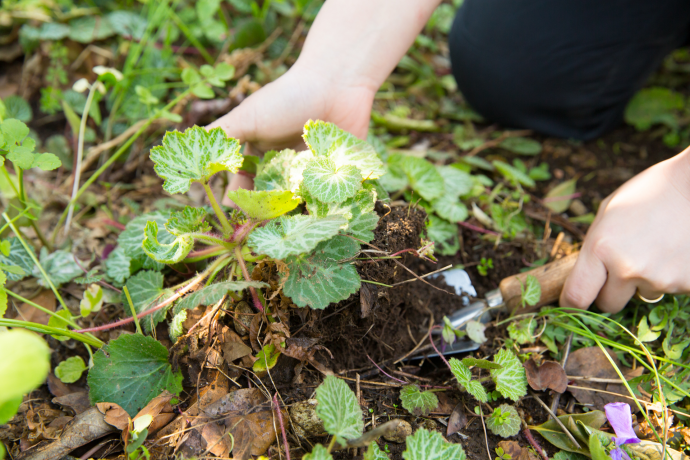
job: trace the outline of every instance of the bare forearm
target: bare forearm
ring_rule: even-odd
[[[441,0],[327,0],[321,10],[310,31],[297,64],[304,66],[328,79],[345,81],[348,85],[366,87],[373,91],[377,90],[412,44],[415,38],[424,26]]]

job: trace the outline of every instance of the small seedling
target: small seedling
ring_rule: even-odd
[[[477,269],[478,271],[481,276],[487,276],[489,270],[494,268],[494,266],[492,258],[481,258],[479,265],[478,264]]]
[[[521,421],[516,409],[512,406],[507,404],[503,404],[496,408],[495,408],[493,412],[486,420],[487,427],[495,434],[505,438],[515,436],[520,431]]]
[[[510,460],[512,459],[511,455],[505,452],[503,448],[499,447],[495,447],[495,452],[497,455],[497,459],[500,460]]]

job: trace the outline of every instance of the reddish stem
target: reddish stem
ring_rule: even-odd
[[[528,441],[535,450],[542,458],[544,460],[550,460],[546,454],[538,443],[533,436],[530,429],[525,425],[523,432],[524,436],[526,437]]]
[[[497,236],[501,236],[501,233],[494,231],[488,230],[471,224],[464,222],[458,222],[458,224],[464,227],[477,232],[482,233],[489,234]]]
[[[278,397],[277,391],[273,398],[273,402],[274,402],[278,420],[282,435],[283,441],[285,448],[286,456],[287,460],[290,460],[290,450],[286,434],[286,432],[281,409]]]
[[[121,231],[125,230],[126,226],[109,218],[105,218],[102,220],[104,224],[109,225],[116,228]]]
[[[397,381],[404,384],[408,384],[408,382],[402,380],[394,377],[385,372],[368,354],[366,354],[367,358],[371,361],[378,370],[386,376],[393,380]]]
[[[251,282],[252,281],[250,277],[244,260],[242,256],[241,250],[239,246],[236,246],[235,251],[235,255],[238,263],[242,271],[244,277],[247,282]],[[250,286],[249,289],[251,293],[254,305],[257,310],[263,313],[264,311],[263,305],[262,305],[255,288]]]

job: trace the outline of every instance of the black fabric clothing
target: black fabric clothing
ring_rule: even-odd
[[[595,138],[620,124],[628,101],[658,67],[666,55],[677,48],[690,43],[690,0],[465,0],[458,12],[449,36],[449,44],[452,67],[459,89],[473,107],[486,118],[509,127],[533,129],[547,135],[585,140]]]

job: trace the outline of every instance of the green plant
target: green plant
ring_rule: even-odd
[[[534,306],[538,303],[541,298],[541,286],[537,278],[533,275],[527,275],[524,284],[520,280],[521,294],[521,303],[522,309],[529,305],[530,306]]]
[[[437,396],[430,390],[421,391],[418,385],[412,384],[403,387],[400,392],[400,398],[403,406],[407,411],[416,416],[426,416],[433,410],[437,408],[439,402]]]
[[[472,358],[465,358],[461,361],[452,357],[448,363],[450,369],[460,386],[479,401],[484,403],[488,401],[488,396],[480,381],[472,379],[471,367],[489,370],[491,378],[496,385],[496,389],[502,396],[516,401],[527,393],[527,381],[525,371],[517,357],[510,351],[502,348],[494,357],[493,362],[485,360]]]
[[[521,420],[517,410],[512,406],[507,404],[503,404],[494,409],[493,413],[486,419],[486,426],[495,434],[505,438],[511,437],[516,435],[520,432]]]
[[[493,269],[494,267],[492,258],[481,258],[479,265],[477,266],[477,270],[481,276],[487,276],[488,274],[488,270]]]
[[[497,453],[497,459],[500,460],[511,460],[512,456],[504,451],[504,449],[500,447],[496,447],[495,450],[496,455]]]

